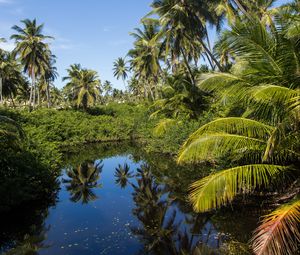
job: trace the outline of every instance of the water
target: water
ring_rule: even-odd
[[[39,254],[44,255],[59,254],[79,255],[92,254],[191,254],[196,251],[201,254],[244,254],[241,250],[247,246],[242,243],[247,242],[258,218],[257,213],[248,209],[242,212],[233,213],[232,210],[200,215],[193,212],[186,198],[186,190],[191,182],[209,173],[209,168],[179,168],[171,158],[167,158],[160,155],[150,155],[141,151],[139,147],[126,144],[109,145],[88,146],[75,149],[73,154],[67,156],[60,180],[60,189],[56,202],[52,205],[36,205],[10,215],[0,221],[0,250],[4,252],[17,247],[8,254]]]

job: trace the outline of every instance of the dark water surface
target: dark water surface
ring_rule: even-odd
[[[191,182],[209,173],[209,169],[204,168],[179,168],[172,159],[159,155],[150,155],[144,152],[137,145],[119,144],[112,145],[94,145],[74,149],[74,153],[67,156],[60,180],[60,189],[55,205],[34,205],[1,218],[0,223],[0,252],[11,254],[28,254],[55,255],[66,254],[73,255],[98,254],[245,254],[244,250],[246,246],[240,243],[247,242],[256,224],[258,218],[257,213],[248,209],[222,212],[201,215],[194,213],[186,199],[186,190]]]

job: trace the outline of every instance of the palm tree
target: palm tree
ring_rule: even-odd
[[[13,26],[12,29],[18,32],[10,37],[15,40],[16,46],[13,52],[14,54],[19,56],[21,62],[24,68],[24,72],[26,72],[32,81],[29,102],[30,107],[35,108],[35,103],[36,79],[40,74],[41,67],[48,64],[47,53],[49,50],[49,45],[44,41],[47,39],[52,39],[52,37],[43,35],[42,33],[43,29],[43,24],[37,26],[36,20],[25,19],[25,20],[20,21],[25,25],[24,29],[18,26]]]
[[[207,161],[226,156],[231,163],[231,168],[215,171],[210,175],[192,184],[190,198],[196,211],[202,212],[223,206],[233,201],[238,194],[250,194],[258,190],[285,186],[285,176],[289,176],[291,171],[300,171],[292,165],[297,165],[299,158],[298,150],[299,142],[299,81],[298,68],[300,60],[295,41],[286,38],[286,23],[282,22],[282,17],[278,16],[277,31],[267,29],[266,25],[259,21],[249,24],[237,24],[227,35],[227,44],[231,53],[236,57],[236,62],[232,69],[232,73],[219,73],[206,75],[200,83],[201,89],[211,92],[216,91],[220,98],[234,99],[241,102],[244,107],[244,111],[241,116],[221,118],[208,123],[192,134],[182,147],[178,159],[178,163]],[[253,242],[255,254],[292,254],[296,251],[300,235],[298,226],[300,215],[300,210],[296,178],[296,186],[286,200],[293,198],[291,202],[281,207],[265,218],[262,225],[257,229]],[[274,48],[279,49],[274,52]]]
[[[48,60],[46,64],[47,65],[42,66],[43,68],[41,71],[40,83],[40,87],[37,91],[44,92],[46,96],[47,106],[49,109],[51,106],[51,101],[50,84],[53,83],[58,76],[57,69],[54,65],[56,61],[56,56],[51,54],[51,52],[49,52],[48,55]],[[38,97],[38,105],[40,102],[39,103],[40,96],[38,96]]]
[[[114,75],[117,79],[122,78],[125,87],[125,81],[128,76],[128,72],[129,70],[127,66],[126,67],[126,63],[125,59],[120,57],[113,63],[114,68],[113,66]]]
[[[192,81],[195,84],[189,61],[193,56],[193,52],[199,52],[202,48],[207,55],[213,68],[213,62],[221,71],[222,68],[210,49],[204,42],[204,41],[207,36],[207,29],[202,20],[205,16],[205,21],[207,20],[212,23],[215,22],[216,17],[212,17],[214,12],[209,12],[210,8],[206,1],[196,2],[198,1],[178,0],[154,0],[152,6],[153,10],[148,15],[157,14],[160,18],[161,32],[165,37],[165,45],[166,55],[169,55],[169,51],[171,51],[172,62],[181,57],[182,57]]]
[[[138,82],[144,83],[144,91],[150,93],[152,100],[158,97],[158,90],[157,92],[158,82],[161,71],[160,61],[162,57],[161,50],[162,45],[161,42],[161,37],[159,33],[159,26],[156,21],[150,20],[152,21],[144,21],[143,26],[143,30],[136,27],[135,32],[130,34],[135,38],[134,47],[128,54],[131,58],[130,62],[131,68],[134,72],[134,76],[140,81]],[[155,96],[152,90],[153,87],[155,91]],[[148,97],[145,95],[146,99]]]
[[[16,96],[18,88],[22,86],[24,82],[24,78],[21,73],[21,69],[20,66],[11,53],[7,52],[4,52],[0,53],[0,103],[3,104],[3,97],[7,97],[11,99],[13,106],[14,104],[14,97]]]
[[[86,69],[82,69],[80,65],[71,65],[70,69],[68,69],[69,76],[62,79],[65,80],[70,80],[65,87],[65,91],[70,94],[71,93],[72,100],[76,99],[78,108],[81,104],[86,111],[88,107],[94,104],[98,96],[100,96],[100,87],[101,83],[99,78],[97,72],[92,70]]]
[[[106,80],[103,84],[103,89],[105,93],[106,97],[107,96],[112,92],[112,83],[110,81]]]

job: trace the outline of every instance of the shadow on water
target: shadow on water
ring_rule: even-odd
[[[61,190],[58,195],[58,200],[54,205],[42,206],[36,205],[25,210],[1,217],[0,226],[0,250],[5,254],[81,254],[171,254],[180,255],[191,254],[195,255],[206,254],[210,255],[233,254],[249,254],[246,243],[256,225],[260,213],[258,209],[240,208],[235,211],[228,209],[206,214],[198,214],[194,213],[186,197],[188,187],[192,181],[209,174],[209,168],[204,166],[200,167],[178,167],[172,158],[161,155],[144,153],[139,145],[123,143],[113,144],[92,145],[77,149],[66,155],[65,162],[65,167],[62,171],[61,182]]]

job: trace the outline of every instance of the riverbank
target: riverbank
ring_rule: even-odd
[[[92,109],[87,112],[79,111],[71,109],[67,110],[41,109],[31,112],[24,110],[0,109],[0,115],[5,116],[13,120],[24,131],[24,137],[17,137],[17,145],[8,143],[1,145],[2,154],[1,165],[1,175],[2,179],[0,192],[2,197],[0,203],[2,210],[9,210],[9,208],[24,204],[31,200],[40,199],[51,196],[57,175],[63,159],[64,154],[70,152],[71,147],[99,143],[127,141],[133,141],[138,142],[140,149],[149,152],[153,152],[175,156],[182,143],[200,124],[196,121],[190,121],[182,122],[177,125],[172,125],[164,135],[158,137],[153,134],[153,130],[160,120],[159,118],[151,119],[147,105],[113,104],[106,106]],[[15,187],[19,187],[16,195]],[[10,174],[7,174],[7,169],[10,169]],[[35,195],[37,189],[39,196]]]

